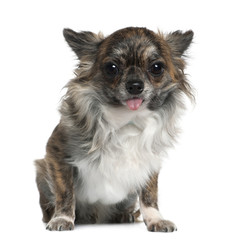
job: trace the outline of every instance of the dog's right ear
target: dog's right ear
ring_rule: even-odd
[[[63,32],[65,39],[69,45],[76,54],[80,60],[84,58],[84,57],[88,58],[92,58],[96,55],[98,48],[99,45],[104,38],[102,34],[98,34],[98,35],[88,31],[76,32],[70,29],[64,29]]]

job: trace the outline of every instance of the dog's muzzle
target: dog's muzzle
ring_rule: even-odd
[[[143,99],[136,97],[135,96],[136,95],[138,95],[142,93],[144,89],[144,83],[142,81],[138,80],[131,80],[126,83],[126,88],[127,92],[134,96],[134,97],[130,99],[127,100],[126,103],[129,109],[132,110],[138,110],[141,105],[143,101]]]

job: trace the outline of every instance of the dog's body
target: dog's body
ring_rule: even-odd
[[[68,29],[64,30],[64,37],[80,59],[80,63],[77,73],[77,77],[67,84],[68,91],[62,102],[60,110],[61,114],[61,121],[55,129],[47,144],[47,153],[44,159],[36,161],[37,169],[37,182],[40,194],[40,202],[43,213],[43,220],[48,223],[47,228],[51,230],[66,230],[73,229],[74,223],[133,222],[137,215],[136,203],[139,196],[140,209],[149,231],[173,231],[177,228],[172,222],[164,220],[159,212],[157,202],[157,187],[158,175],[161,165],[161,160],[167,148],[172,146],[178,131],[176,124],[178,118],[183,108],[181,96],[183,92],[191,97],[191,90],[183,72],[184,62],[181,57],[192,41],[193,33],[189,31],[185,33],[177,32],[166,35],[156,34],[144,28],[127,28],[118,31],[106,38],[89,32],[76,33]]]

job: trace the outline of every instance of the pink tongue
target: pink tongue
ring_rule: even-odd
[[[139,98],[135,99],[130,99],[126,101],[126,103],[130,110],[137,110],[141,105],[143,100],[141,99],[137,99]]]

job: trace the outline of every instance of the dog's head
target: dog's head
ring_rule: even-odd
[[[131,27],[117,31],[105,38],[100,34],[95,34],[91,32],[75,32],[69,29],[64,29],[64,36],[69,45],[74,51],[80,60],[79,64],[78,75],[76,81],[78,84],[83,83],[95,86],[100,95],[103,103],[115,106],[125,106],[131,110],[137,110],[141,105],[153,111],[163,105],[168,98],[176,92],[183,92],[191,97],[191,90],[183,72],[185,63],[182,57],[192,41],[193,35],[193,31],[182,32],[178,31],[164,35],[160,33],[155,33],[145,28],[135,28]]]

